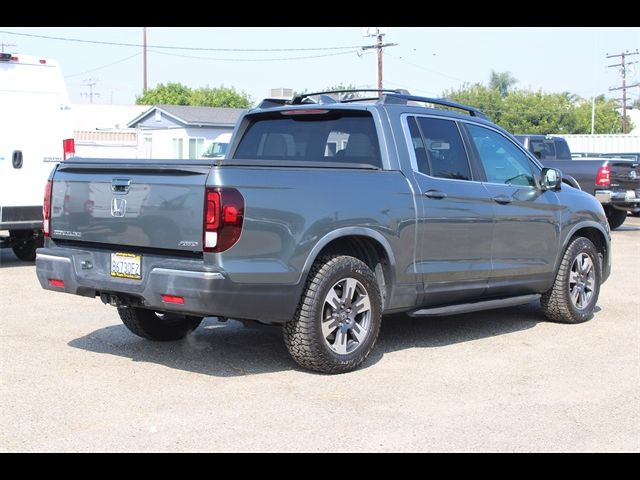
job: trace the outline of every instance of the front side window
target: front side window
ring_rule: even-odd
[[[483,127],[469,124],[467,128],[484,170],[488,182],[493,183],[527,186],[536,186],[529,161],[524,153],[506,138],[494,131]]]
[[[463,180],[472,180],[469,163],[459,131],[454,121],[425,117],[419,117],[418,122],[422,135],[424,148],[432,177]],[[416,148],[416,157],[419,152]],[[418,163],[420,169],[420,161]]]

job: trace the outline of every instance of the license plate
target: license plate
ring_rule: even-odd
[[[631,190],[629,190],[626,192],[625,199],[627,200],[634,199],[636,198],[636,194],[635,191]]]
[[[141,280],[141,255],[120,252],[111,254],[111,262],[110,273],[112,277],[125,278],[130,279]]]

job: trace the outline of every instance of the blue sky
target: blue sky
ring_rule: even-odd
[[[399,44],[384,50],[384,79],[386,88],[405,88],[418,95],[440,96],[445,89],[455,88],[466,82],[486,82],[491,70],[510,71],[519,81],[517,87],[551,92],[568,91],[588,98],[593,93],[611,95],[607,88],[621,84],[617,69],[605,67],[620,59],[606,59],[605,55],[640,49],[640,28],[546,27],[542,28],[470,27],[388,27],[385,41]],[[259,52],[194,51],[149,48],[148,59],[149,87],[161,82],[181,82],[192,87],[225,85],[246,91],[257,101],[267,96],[270,88],[283,87],[313,91],[339,83],[352,83],[361,87],[373,87],[376,82],[376,57],[373,50],[363,51],[356,48],[336,50]],[[99,96],[94,103],[132,104],[142,89],[142,48],[100,45],[21,36],[0,32],[0,42],[17,46],[5,47],[6,51],[54,58],[61,64],[73,102],[88,103],[86,83],[94,79]],[[267,28],[245,27],[180,28],[148,27],[148,45],[217,48],[235,48],[256,49],[354,47],[373,43],[373,39],[362,37],[362,27],[279,27]],[[98,41],[142,44],[142,28],[82,27],[0,27],[2,31]],[[640,82],[640,64],[636,64],[628,83]],[[629,89],[631,99],[639,98],[640,88]]]

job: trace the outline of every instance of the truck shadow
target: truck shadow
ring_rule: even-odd
[[[17,258],[13,252],[11,248],[0,248],[0,268],[17,267],[35,267],[35,261],[24,261]]]
[[[95,331],[69,342],[69,346],[97,353],[121,356],[136,362],[154,363],[174,369],[221,377],[229,377],[292,370],[303,371],[291,359],[284,345],[280,328],[252,323],[245,324],[232,320],[221,324],[214,317],[205,319],[197,330],[180,342],[151,342],[136,337],[122,325],[112,325]],[[535,302],[524,306],[446,317],[422,319],[399,315],[385,317],[378,341],[372,353],[361,368],[368,368],[380,361],[386,353],[412,348],[436,348],[501,335],[533,328],[538,322],[546,321]]]

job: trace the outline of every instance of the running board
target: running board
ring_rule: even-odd
[[[501,308],[525,304],[529,303],[540,298],[541,294],[526,295],[501,299],[495,299],[471,303],[461,304],[439,307],[421,309],[407,314],[412,317],[425,317],[449,315],[459,314],[477,311]]]

